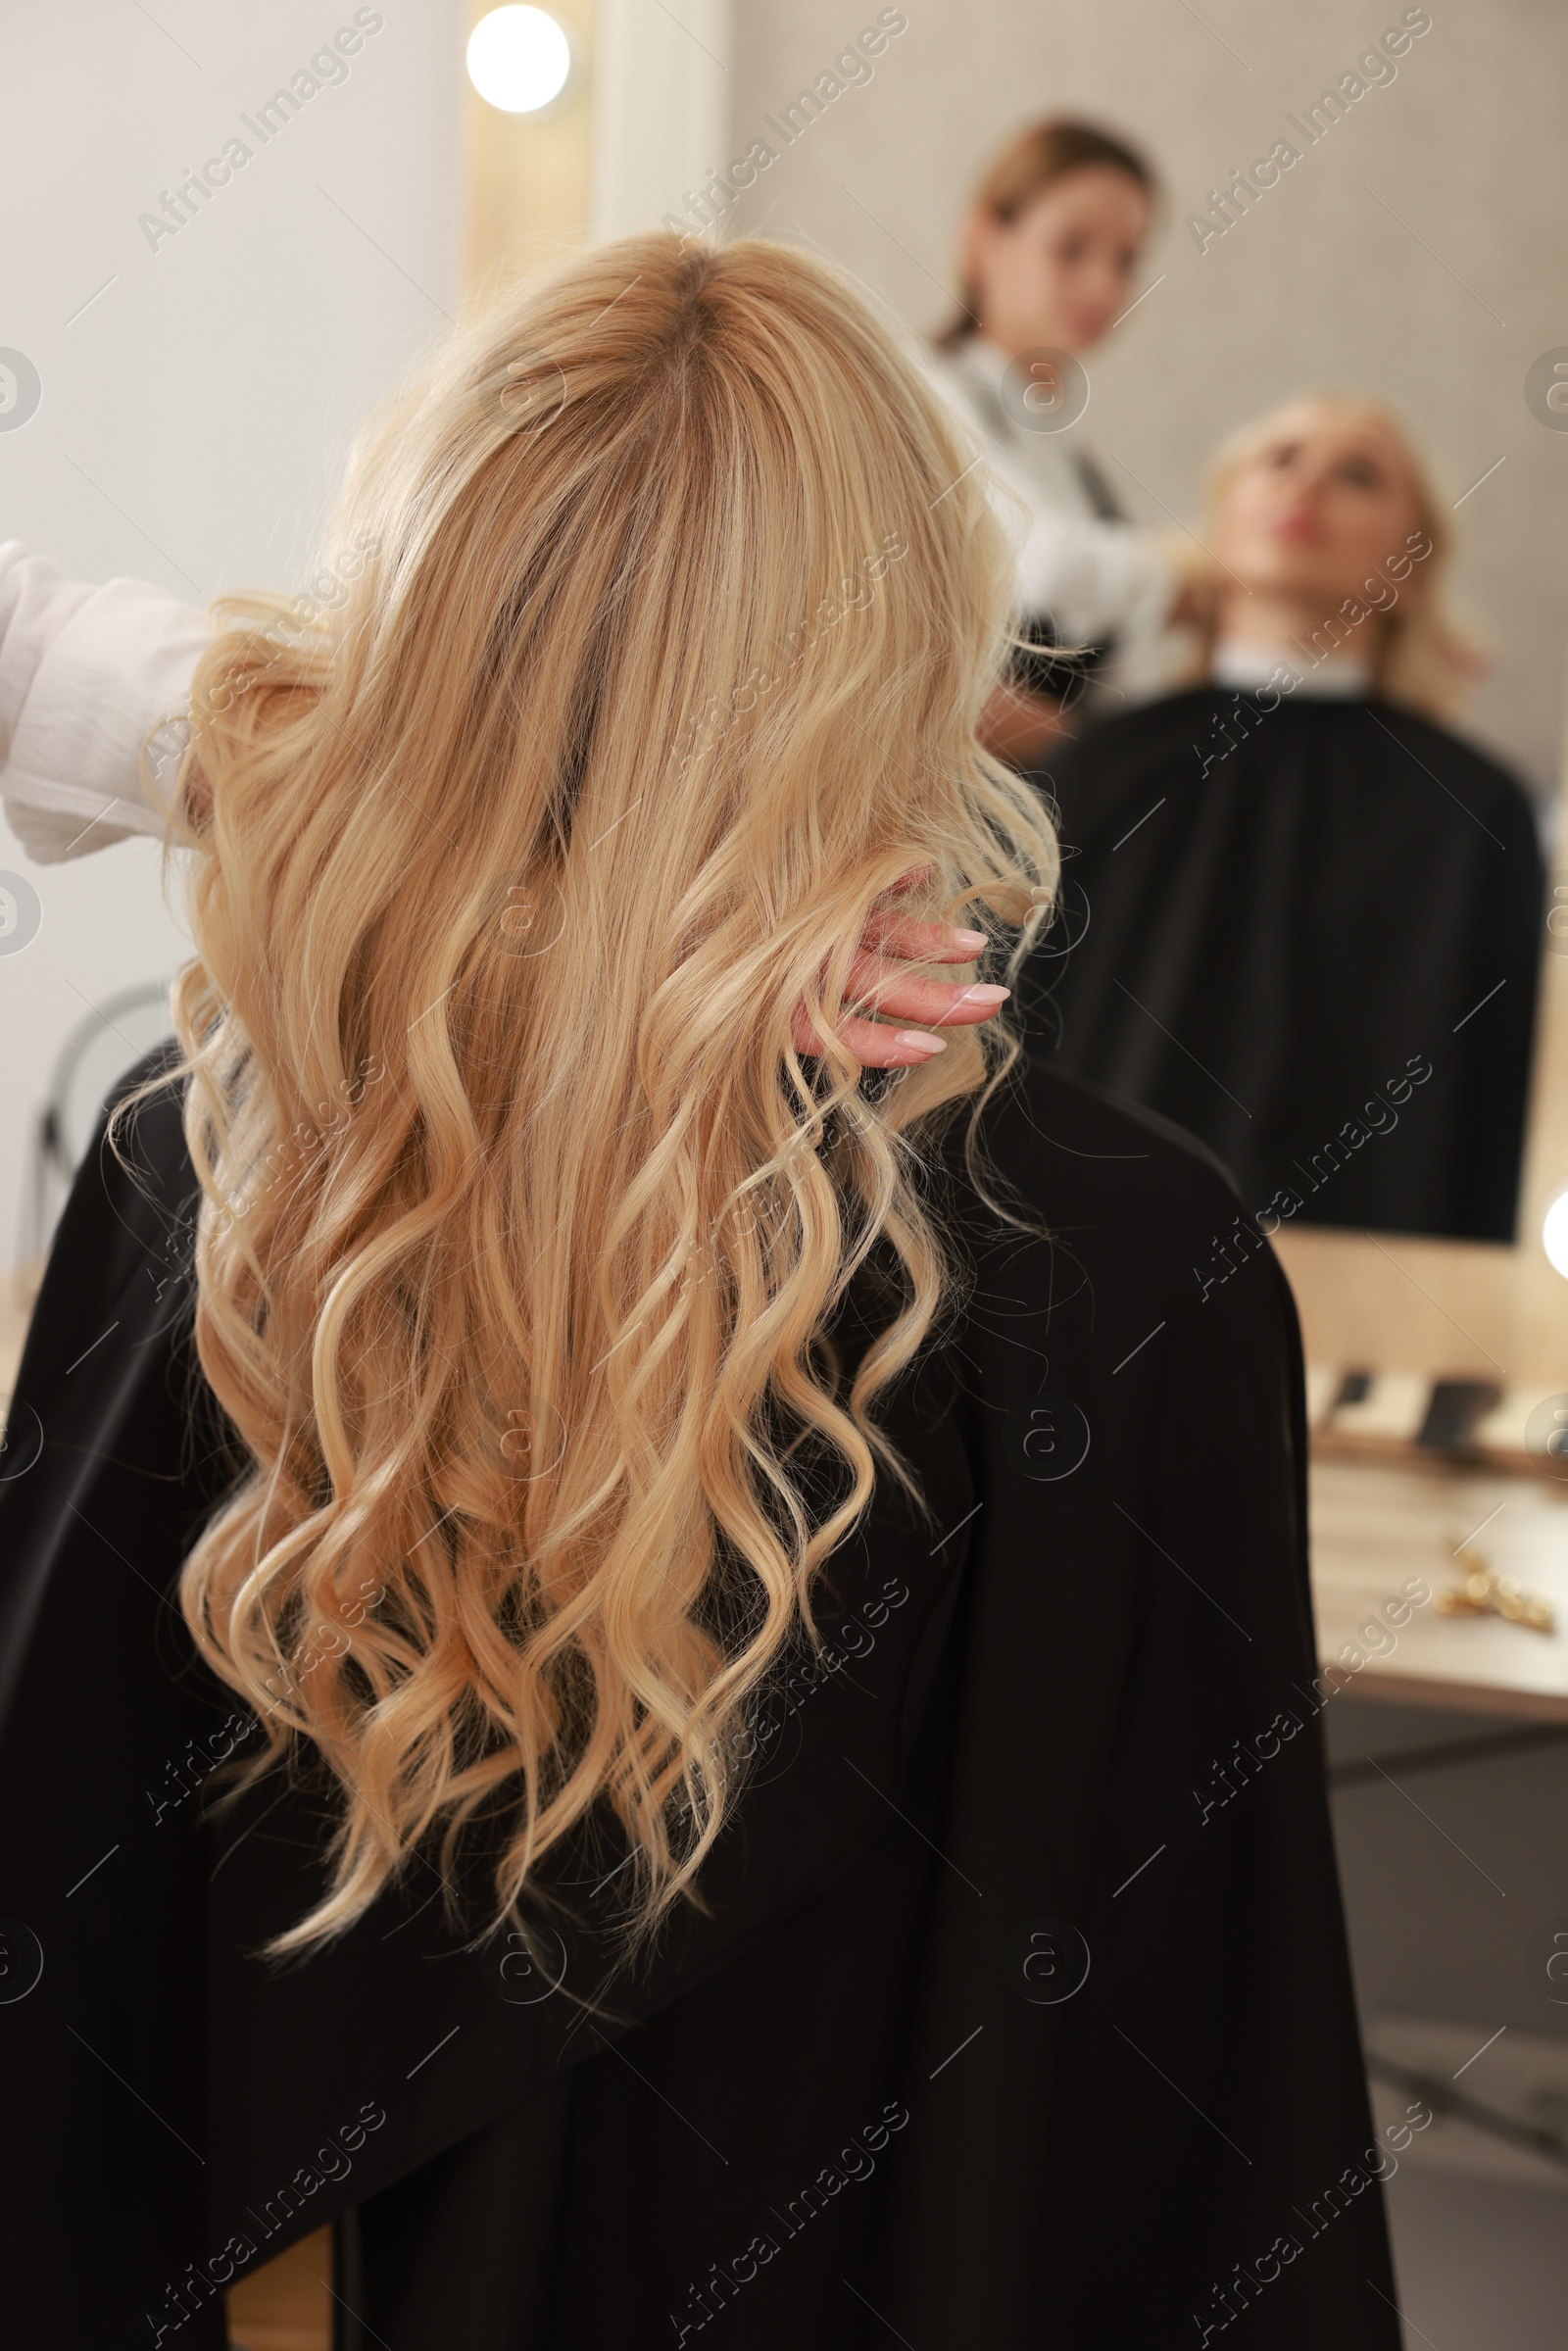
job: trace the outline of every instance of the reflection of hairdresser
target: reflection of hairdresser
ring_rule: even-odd
[[[1176,590],[1171,567],[1153,535],[1124,519],[1104,474],[1088,454],[1076,418],[1086,386],[1069,363],[1100,343],[1132,302],[1156,186],[1150,165],[1119,139],[1073,120],[1052,120],[1022,132],[994,158],[962,224],[961,311],[936,341],[929,365],[947,395],[983,437],[994,472],[1012,497],[1002,505],[1017,541],[1022,633],[1039,650],[1016,656],[1009,695],[990,712],[986,735],[999,752],[1026,761],[1059,726],[1059,713],[1115,654],[1118,684],[1152,687],[1151,656]],[[1053,658],[1054,645],[1088,650]]]

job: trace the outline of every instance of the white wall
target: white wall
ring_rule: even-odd
[[[41,374],[42,401],[27,424],[0,433],[0,528],[83,581],[141,575],[200,605],[228,587],[299,585],[353,420],[444,323],[458,289],[463,12],[458,0],[384,0],[345,78],[322,88],[264,145],[240,124],[354,20],[356,0],[155,0],[150,15],[122,0],[73,0],[70,8],[10,9],[4,36],[0,200],[9,225],[0,346],[23,350]],[[43,902],[42,929],[22,953],[0,956],[0,1266],[13,1261],[35,1117],[66,1035],[116,990],[170,976],[189,951],[160,898],[157,844],[125,841],[65,863],[35,866],[0,824],[0,866],[25,875]],[[150,247],[137,217],[237,134],[253,156],[179,233]]]
[[[1093,400],[1084,427],[1131,513],[1152,522],[1192,517],[1200,465],[1224,432],[1304,385],[1366,387],[1394,400],[1424,429],[1458,497],[1501,457],[1507,461],[1461,506],[1462,586],[1502,646],[1498,669],[1476,706],[1475,728],[1544,785],[1557,775],[1568,632],[1568,433],[1544,428],[1525,407],[1525,371],[1540,353],[1568,344],[1563,244],[1568,209],[1568,13],[1559,0],[1430,0],[1431,30],[1412,42],[1393,82],[1370,90],[1233,230],[1201,251],[1182,220],[1233,166],[1247,167],[1400,15],[1405,0],[1321,0],[1293,9],[1265,0],[1101,0],[1093,7],[1038,0],[904,0],[908,28],[887,45],[870,83],[846,90],[772,165],[736,210],[735,225],[801,237],[842,261],[919,330],[946,320],[956,215],[982,163],[1004,136],[1045,112],[1079,111],[1134,135],[1158,166],[1172,197],[1148,274],[1167,277],[1089,367]],[[741,0],[731,76],[733,154],[877,16],[875,0]]]
[[[726,160],[732,64],[732,0],[681,0],[677,15],[650,0],[597,0],[592,175],[592,232],[600,239],[654,227],[709,169]]]

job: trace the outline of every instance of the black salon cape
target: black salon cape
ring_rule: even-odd
[[[1128,711],[1062,749],[1035,778],[1058,805],[1065,861],[1061,913],[1031,973],[1028,1018],[1038,1049],[1061,1066],[1168,1116],[1207,1142],[1233,1172],[1250,1209],[1324,1224],[1494,1240],[1513,1238],[1541,945],[1542,858],[1528,798],[1514,777],[1454,734],[1380,702],[1244,696],[1203,688]]]
[[[216,2350],[223,2282],[332,2220],[339,2345],[405,2351],[604,2351],[699,2341],[761,2351],[1194,2345],[1237,2311],[1270,2351],[1396,2351],[1393,2283],[1358,2044],[1324,1788],[1305,1554],[1301,1371],[1293,1301],[1267,1249],[1205,1294],[1192,1273],[1236,1200],[1205,1153],[1080,1086],[1027,1064],[985,1113],[992,1163],[1054,1228],[1052,1245],[1000,1227],[956,1179],[945,1209],[973,1293],[886,1414],[936,1514],[927,1529],[890,1485],[831,1566],[818,1614],[835,1665],[800,1672],[761,1724],[758,1776],[704,1880],[710,1915],[685,1914],[648,1969],[611,1985],[597,2019],[570,1998],[603,1988],[603,1864],[563,1863],[574,1916],[535,1953],[464,1950],[423,1865],[336,1947],[286,1969],[255,1956],[318,1887],[319,1798],[275,1777],[228,1816],[204,1816],[206,1774],[242,1732],[245,1710],[197,1669],[171,1594],[183,1549],[235,1469],[189,1343],[187,1218],[195,1193],[171,1088],[137,1117],[134,1186],[95,1142],[66,1206],[23,1360],[1,1481],[0,1911],[8,1923],[0,2023],[7,2154],[0,2236],[4,2339],[47,2351]]]

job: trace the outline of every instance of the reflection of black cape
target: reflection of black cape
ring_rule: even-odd
[[[1054,758],[1042,782],[1056,798],[1067,861],[1063,909],[1047,950],[1076,939],[1067,955],[1039,958],[1029,980],[1040,1042],[1059,1031],[1058,1064],[1177,1120],[1220,1153],[1254,1212],[1287,1187],[1306,1221],[1504,1240],[1512,1238],[1540,948],[1542,864],[1528,800],[1514,778],[1452,734],[1384,704],[1298,699],[1278,704],[1204,689],[1160,701],[1107,722]]]
[[[194,1192],[172,1089],[137,1118],[146,1199],[94,1143],[69,1200],[25,1349],[0,1489],[0,1908],[8,1922],[0,2020],[10,2161],[0,2210],[0,2295],[13,2340],[68,2351],[146,2344],[218,2351],[222,2282],[332,2219],[340,2345],[428,2351],[614,2351],[660,2341],[847,2351],[901,2335],[926,2350],[1187,2344],[1252,2300],[1272,2351],[1395,2351],[1392,2281],[1362,2082],[1323,1785],[1304,1556],[1299,1355],[1289,1294],[1266,1249],[1204,1298],[1190,1267],[1237,1204],[1210,1164],[1180,1138],[1037,1067],[986,1113],[994,1163],[1054,1223],[1055,1246],[1000,1233],[957,1180],[950,1200],[977,1272],[971,1301],[888,1414],[936,1512],[933,1534],[889,1491],[834,1563],[819,1618],[835,1658],[764,1717],[764,1761],[706,1882],[711,1915],[686,1914],[648,1970],[612,1987],[609,2022],[583,2018],[608,1960],[591,1859],[558,1873],[575,1907],[543,1962],[466,1952],[445,1927],[428,1866],[324,1955],[275,1971],[253,1955],[318,1886],[319,1801],[274,1778],[224,1817],[204,1809],[204,1774],[236,1739],[234,1702],[195,1666],[170,1593],[182,1550],[232,1471],[190,1347],[184,1220]]]

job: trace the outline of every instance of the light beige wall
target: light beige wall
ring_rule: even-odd
[[[184,167],[211,158],[271,93],[297,76],[355,13],[310,0],[208,0],[198,9],[76,0],[71,8],[10,8],[5,21],[6,129],[0,164],[10,233],[0,342],[24,350],[42,377],[42,405],[21,429],[0,430],[0,529],[82,583],[141,577],[195,605],[241,586],[304,587],[317,531],[344,459],[350,425],[411,363],[459,300],[464,16],[457,0],[386,6],[347,70],[263,145],[251,130],[249,163],[172,239],[150,237],[140,220]],[[61,863],[35,864],[0,822],[0,866],[27,880],[42,905],[41,928],[23,952],[0,955],[0,1273],[29,1242],[34,1137],[57,1056],[81,1023],[126,1066],[139,1050],[105,1008],[126,987],[166,982],[191,951],[161,885],[159,844],[147,837],[116,841]]]
[[[1506,462],[1461,506],[1463,588],[1499,642],[1499,666],[1476,703],[1473,727],[1544,785],[1557,775],[1568,633],[1568,433],[1545,429],[1526,409],[1523,377],[1538,354],[1567,342],[1568,13],[1561,0],[1431,0],[1432,28],[1401,59],[1396,80],[1369,91],[1235,229],[1200,253],[1182,220],[1232,166],[1248,166],[1401,14],[1403,0],[906,0],[907,29],[888,44],[868,84],[849,89],[765,172],[735,212],[735,225],[796,236],[840,259],[918,329],[945,316],[956,212],[988,149],[1033,115],[1082,110],[1131,133],[1157,161],[1172,197],[1149,274],[1167,276],[1090,367],[1094,391],[1085,428],[1133,514],[1159,522],[1162,505],[1190,519],[1200,465],[1223,432],[1304,384],[1341,383],[1390,396],[1421,425],[1458,497],[1502,457]],[[876,15],[875,0],[737,0],[731,69],[734,155]]]

